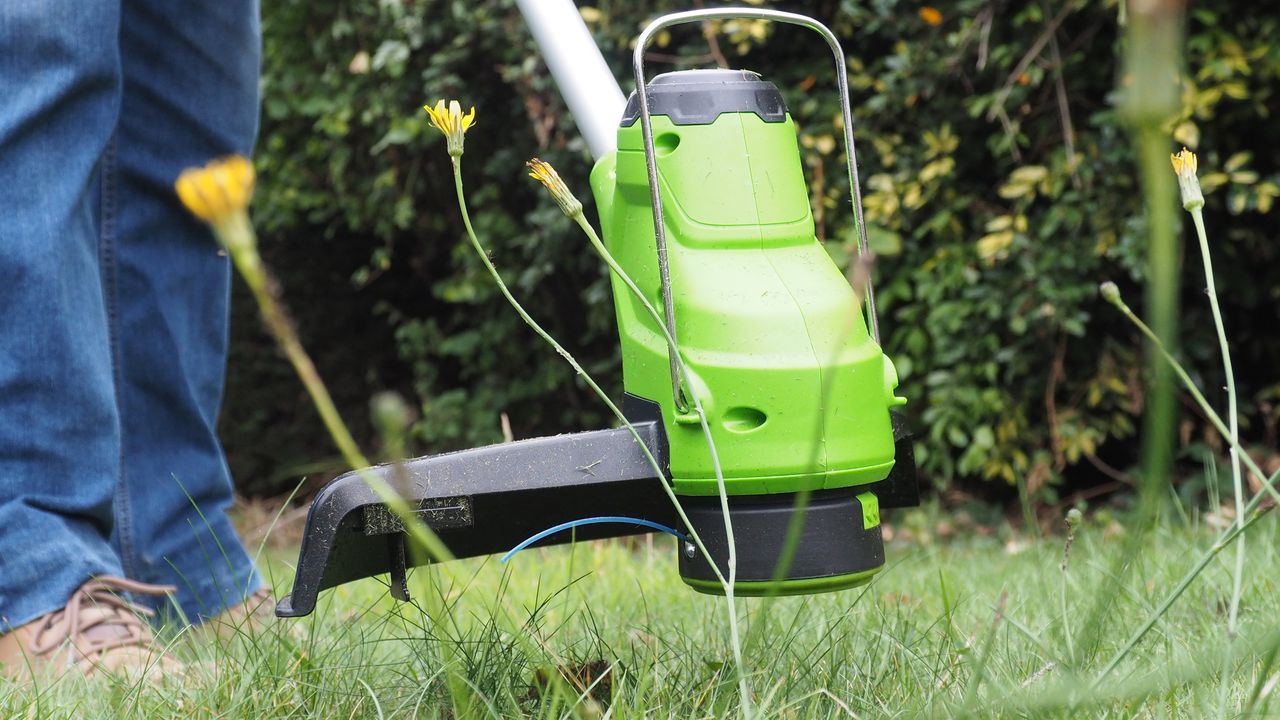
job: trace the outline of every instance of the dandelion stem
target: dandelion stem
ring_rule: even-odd
[[[1148,339],[1156,350],[1171,368],[1208,420],[1228,442],[1246,468],[1261,482],[1263,492],[1269,493],[1276,502],[1280,504],[1280,492],[1267,480],[1267,476],[1256,463],[1231,436],[1227,426],[1209,404],[1199,389],[1181,364],[1172,355],[1151,329],[1121,299],[1114,302],[1121,311]],[[1251,502],[1246,509],[1255,505]]]
[[[744,717],[752,717],[749,688],[746,679],[739,636],[734,589],[737,565],[736,544],[728,502],[728,496],[716,445],[691,370],[683,357],[673,334],[658,312],[627,273],[614,258],[585,217],[582,205],[553,167],[544,161],[534,158],[526,163],[532,177],[544,185],[565,215],[575,221],[614,275],[621,280],[643,307],[663,336],[676,373],[673,393],[679,398],[692,398],[692,406],[702,430],[716,479],[728,547],[728,580],[721,579],[721,588],[725,596],[733,655],[738,677]]]
[[[455,188],[459,207],[467,234],[472,246],[506,300],[529,327],[562,356],[623,425],[629,430],[658,478],[662,478],[665,473],[634,427],[608,395],[563,346],[534,320],[512,294],[476,236],[468,212],[462,180],[460,158],[454,157],[453,162]],[[707,554],[706,550],[674,493],[667,482],[661,482],[662,487],[673,503],[679,517],[690,531],[690,537],[702,553]],[[722,584],[727,581],[714,563],[710,563],[712,570]]]
[[[250,289],[265,323],[307,390],[327,430],[348,465],[354,469],[370,488],[402,521],[407,533],[437,561],[451,560],[453,556],[435,532],[416,516],[402,495],[370,470],[371,464],[361,451],[344,422],[315,366],[299,339],[295,328],[284,310],[277,283],[261,260],[253,230],[246,215],[241,215],[217,226],[218,231],[234,237],[232,242],[225,242],[234,263]]]
[[[1067,655],[1071,666],[1075,667],[1075,652],[1073,635],[1067,603],[1068,570],[1070,554],[1077,530],[1082,520],[1082,514],[1079,509],[1073,508],[1068,512],[1065,522],[1067,532],[1064,544],[1063,557],[1060,567],[1060,604],[1063,621],[1063,635],[1067,649]]]
[[[676,341],[668,329],[660,314],[605,246],[580,208],[571,217],[581,228],[596,251],[614,274],[618,276],[641,304],[664,336],[668,349],[676,358],[677,366],[702,428],[716,477],[728,547],[728,579],[723,585],[728,609],[732,650],[737,668],[745,716],[750,716],[749,691],[747,687],[736,615],[736,606],[733,588],[736,581],[736,544],[728,502],[726,486],[718,454],[703,407],[686,362],[681,355]]]
[[[1174,358],[1156,335],[1119,297],[1108,298],[1151,342],[1153,346],[1181,381],[1210,421],[1230,443],[1234,454],[1261,482],[1263,491],[1253,496],[1238,515],[1236,522],[1222,532],[1212,545],[1112,658],[1093,682],[1093,686],[1096,690],[1118,664],[1128,655],[1221,550],[1235,540],[1243,536],[1244,531],[1260,518],[1263,513],[1255,512],[1267,495],[1280,502],[1280,494],[1273,485],[1280,479],[1280,470],[1268,478],[1231,435],[1224,423],[1208,403],[1180,363]]]
[[[1239,443],[1237,399],[1233,367],[1216,289],[1212,264],[1202,213],[1203,200],[1193,198],[1194,202],[1184,204],[1192,216],[1202,258],[1208,297],[1219,343],[1228,399],[1227,419],[1229,424],[1230,454],[1236,518],[1235,524],[1243,523],[1244,494],[1239,457],[1236,447]],[[1220,705],[1222,717],[1227,717],[1229,703],[1230,667],[1234,660],[1234,646],[1238,631],[1238,618],[1246,561],[1246,539],[1241,535],[1237,544],[1227,624],[1228,650],[1224,656],[1220,690]]]
[[[181,201],[195,215],[209,224],[249,287],[265,323],[306,388],[329,433],[346,461],[366,484],[402,522],[406,533],[436,561],[452,559],[452,555],[433,530],[417,517],[400,494],[369,469],[370,464],[349,432],[287,314],[277,283],[259,256],[256,234],[247,212],[256,178],[251,163],[243,156],[234,156],[184,171],[175,182],[175,189]],[[469,694],[454,672],[448,672],[448,685],[465,718],[470,716]],[[451,645],[441,644],[445,668],[453,666]],[[445,615],[441,607],[432,616],[438,624]]]
[[[295,327],[285,311],[278,285],[259,255],[254,231],[246,214],[242,213],[228,221],[217,223],[215,227],[241,275],[250,289],[265,323],[303,383],[326,428],[346,462],[387,507],[399,518],[408,536],[437,563],[455,558],[435,532],[413,512],[403,495],[371,470],[371,464],[361,451],[336,407],[322,379],[298,337]],[[447,669],[446,681],[460,717],[470,717],[473,698],[469,688],[452,669]],[[432,620],[440,627],[445,615],[443,601],[434,593],[428,593]],[[442,659],[446,668],[455,666],[455,650],[447,643],[440,643]]]
[[[1190,211],[1195,226],[1202,258],[1208,297],[1217,334],[1225,377],[1228,403],[1227,419],[1229,426],[1230,454],[1237,524],[1243,522],[1245,494],[1241,473],[1241,464],[1239,454],[1236,448],[1239,444],[1239,429],[1236,388],[1232,361],[1217,294],[1210,252],[1201,209],[1197,207]],[[1242,589],[1245,560],[1245,542],[1243,538],[1238,543],[1232,594],[1228,616],[1228,633],[1233,639],[1238,631],[1238,612]]]

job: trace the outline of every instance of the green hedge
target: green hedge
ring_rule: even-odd
[[[940,24],[915,1],[866,0],[776,5],[815,14],[841,36],[848,58],[886,348],[897,362],[919,435],[918,454],[927,477],[940,487],[964,478],[1027,484],[1049,494],[1066,474],[1102,460],[1123,468],[1134,458],[1134,432],[1142,406],[1141,346],[1131,329],[1095,296],[1098,282],[1111,278],[1137,303],[1143,276],[1143,230],[1130,141],[1115,112],[1119,16],[1116,2],[1030,3],[960,0],[942,8]],[[555,354],[539,344],[493,289],[464,242],[441,138],[426,126],[421,103],[454,96],[479,109],[463,163],[478,231],[518,296],[608,387],[621,388],[606,273],[582,238],[522,170],[534,154],[551,161],[587,202],[590,159],[511,1],[357,3],[273,0],[263,6],[266,49],[263,126],[257,159],[262,178],[255,209],[267,257],[280,276],[307,343],[359,434],[367,435],[367,398],[379,389],[393,388],[418,401],[417,450],[432,452],[497,441],[504,412],[518,437],[600,426],[607,416]],[[1188,43],[1183,116],[1170,123],[1170,149],[1182,142],[1200,151],[1210,229],[1253,442],[1275,442],[1277,283],[1265,271],[1278,266],[1273,201],[1280,192],[1280,146],[1266,129],[1279,105],[1280,57],[1276,19],[1256,6],[1213,0],[1195,4]],[[820,237],[841,264],[854,247],[828,54],[794,30],[754,22],[721,25],[715,49],[693,27],[659,37],[654,68],[728,63],[761,71],[783,89],[798,124]],[[244,492],[277,492],[301,475],[331,472],[337,461],[302,393],[238,295],[223,431],[230,459]],[[633,38],[649,17],[684,4],[611,2],[581,9],[619,78]],[[1183,351],[1208,389],[1221,384],[1193,246],[1184,267]],[[1182,445],[1198,448],[1203,424],[1187,409]]]

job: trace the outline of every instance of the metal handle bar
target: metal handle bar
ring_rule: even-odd
[[[675,25],[715,19],[759,19],[806,27],[819,33],[826,41],[834,56],[845,136],[845,146],[855,222],[858,229],[858,248],[860,258],[868,255],[867,233],[864,220],[853,133],[853,125],[844,55],[838,40],[826,26],[807,16],[781,11],[750,8],[720,8],[686,11],[669,14],[655,19],[640,33],[633,53],[632,64],[637,94],[653,213],[665,321],[672,338],[677,338],[665,233],[664,217],[658,182],[655,150],[644,70],[643,57],[651,39],[657,32]],[[674,399],[678,410],[687,410],[679,382],[678,353],[674,348],[669,354],[671,378]],[[873,339],[879,344],[880,338],[872,283],[868,276],[865,289],[868,321]]]

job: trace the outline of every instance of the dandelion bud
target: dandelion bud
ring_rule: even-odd
[[[1099,289],[1100,295],[1108,302],[1117,306],[1122,302],[1120,292],[1117,285],[1113,282],[1107,281],[1100,284]]]
[[[1073,530],[1079,526],[1083,519],[1082,512],[1077,508],[1072,508],[1066,513],[1065,522],[1069,529]]]
[[[530,171],[529,176],[541,182],[550,192],[564,214],[573,219],[583,213],[583,206],[572,193],[553,167],[548,163],[535,157],[526,163]]]
[[[1171,163],[1178,179],[1184,209],[1191,211],[1204,207],[1204,199],[1197,176],[1198,160],[1196,155],[1184,147],[1181,152],[1171,155]]]
[[[473,106],[468,113],[463,115],[459,101],[449,101],[447,108],[445,100],[441,99],[434,106],[424,105],[423,109],[428,115],[433,126],[437,128],[447,139],[448,154],[455,159],[463,154],[464,136],[465,132],[475,124],[475,110]]]
[[[1082,521],[1083,517],[1081,511],[1077,508],[1072,508],[1066,515],[1065,522],[1067,529],[1067,533],[1064,545],[1064,553],[1060,568],[1065,573],[1068,568],[1070,553],[1075,537],[1076,532]]]
[[[400,395],[394,392],[384,391],[373,396],[370,403],[371,414],[373,421],[379,432],[384,438],[403,434],[405,428],[412,422],[413,413]]]

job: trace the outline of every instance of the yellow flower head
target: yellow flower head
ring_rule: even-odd
[[[1175,173],[1181,175],[1185,172],[1195,175],[1198,169],[1198,160],[1195,154],[1184,147],[1181,152],[1171,155],[1171,160]]]
[[[1197,176],[1198,160],[1195,154],[1184,147],[1181,152],[1171,155],[1171,163],[1178,179],[1184,209],[1190,211],[1202,208],[1204,204],[1204,199]]]
[[[465,116],[462,112],[460,103],[456,100],[450,101],[446,108],[446,100],[440,99],[435,106],[426,105],[422,106],[428,115],[433,126],[440,130],[446,136],[448,151],[451,157],[460,157],[463,152],[463,140],[465,132],[475,124],[475,110],[473,106]]]
[[[178,196],[187,209],[199,218],[213,225],[218,225],[245,213],[254,191],[255,174],[249,159],[239,155],[235,155],[215,160],[200,168],[189,168],[181,173],[175,184]]]
[[[572,218],[582,213],[583,206],[571,192],[553,167],[548,163],[537,158],[533,158],[526,163],[530,171],[529,176],[539,181],[548,189],[563,212],[568,216]]]

